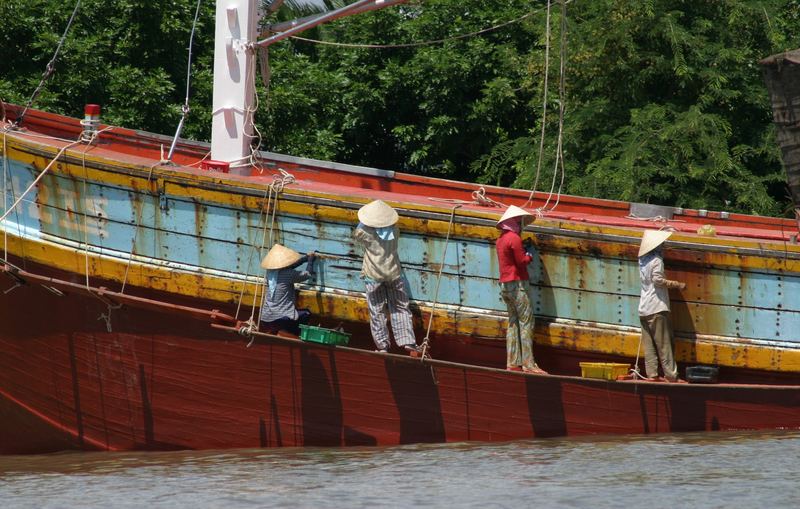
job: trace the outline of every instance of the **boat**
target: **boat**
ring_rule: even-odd
[[[248,153],[246,103],[230,105],[226,98],[248,96],[247,85],[224,67],[215,69],[214,127],[210,144],[101,124],[94,104],[81,120],[4,102],[0,145],[3,173],[3,254],[0,283],[0,454],[79,450],[152,450],[325,445],[372,445],[623,433],[800,428],[800,252],[796,223],[789,219],[649,205],[561,195],[556,208],[543,209],[549,194],[451,181],[266,152]],[[373,352],[360,273],[361,257],[350,240],[358,208],[376,198],[391,204],[400,213],[400,250],[419,339],[430,353],[420,358]],[[687,288],[672,298],[676,358],[683,374],[688,366],[718,366],[719,384],[674,384],[582,378],[581,362],[640,364],[637,251],[645,229],[673,229],[664,257],[671,278],[686,282]],[[524,232],[532,241],[537,361],[550,376],[505,371],[505,308],[498,293],[494,225],[508,204],[540,211],[540,217]],[[353,338],[349,346],[322,345],[262,334],[255,325],[265,283],[259,261],[274,242],[319,255],[316,281],[300,286],[299,305],[310,308],[318,325],[348,330]],[[249,42],[255,41],[252,1],[231,1],[217,6],[217,65],[237,66],[248,75],[248,45],[218,36],[234,27],[251,27]],[[361,0],[342,9],[283,29],[265,40],[274,41],[338,16],[402,2]]]

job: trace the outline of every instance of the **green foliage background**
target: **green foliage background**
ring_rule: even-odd
[[[763,57],[800,46],[800,0],[574,0],[566,5],[565,192],[605,198],[772,215],[787,215],[789,200],[772,125],[769,100],[757,62]],[[509,0],[424,0],[341,20],[309,32],[304,37],[348,43],[391,44],[447,39],[441,43],[411,48],[345,48],[292,40],[271,47],[269,58],[273,76],[268,90],[260,83],[257,122],[264,135],[264,150],[469,181],[530,188],[534,182],[539,152],[545,60],[545,1]],[[53,75],[34,107],[81,117],[83,104],[94,101],[104,106],[104,122],[173,135],[185,94],[186,51],[196,0],[84,0]],[[75,5],[59,0],[0,1],[0,99],[24,105],[37,84]],[[190,118],[183,135],[203,141],[209,138],[212,85],[214,2],[203,2],[195,44]],[[549,190],[553,177],[557,132],[560,5],[552,8],[547,133],[538,190]],[[527,15],[526,19],[476,37],[454,38]],[[271,20],[288,18],[296,2],[288,2]]]

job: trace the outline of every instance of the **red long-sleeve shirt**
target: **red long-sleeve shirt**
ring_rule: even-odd
[[[529,280],[527,269],[527,265],[532,261],[532,257],[524,251],[521,239],[517,233],[510,231],[504,231],[498,239],[496,243],[496,249],[499,263],[500,277],[500,283],[519,280]]]

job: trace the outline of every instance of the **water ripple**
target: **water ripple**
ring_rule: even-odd
[[[534,440],[496,444],[465,443],[438,445],[415,445],[389,448],[295,449],[144,453],[64,453],[35,456],[0,456],[0,499],[3,507],[24,508],[102,507],[199,508],[305,507],[348,508],[397,507],[515,507],[616,508],[622,505],[718,507],[792,507],[800,494],[800,432],[758,433],[724,433]]]

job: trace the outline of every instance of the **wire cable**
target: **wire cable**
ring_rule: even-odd
[[[494,26],[466,34],[446,38],[410,43],[388,44],[373,44],[343,43],[306,38],[298,36],[292,36],[289,38],[301,41],[324,45],[352,48],[387,49],[396,48],[409,48],[434,45],[472,37],[497,30],[506,26],[520,22],[541,11],[541,8],[527,13],[519,17]]]
[[[49,78],[55,71],[55,63],[61,49],[81,3],[81,0],[78,0],[74,8],[67,25],[60,39],[56,49],[51,59],[48,63],[39,84],[34,91],[22,112],[17,118],[14,124],[15,127],[19,127],[22,123],[27,112],[41,91],[44,85]]]
[[[191,73],[193,42],[201,4],[202,0],[198,0],[191,32],[188,49],[187,76],[185,101],[182,107],[182,116],[178,126],[172,143],[166,159],[167,161],[171,161],[178,140],[190,111],[189,105]]]

